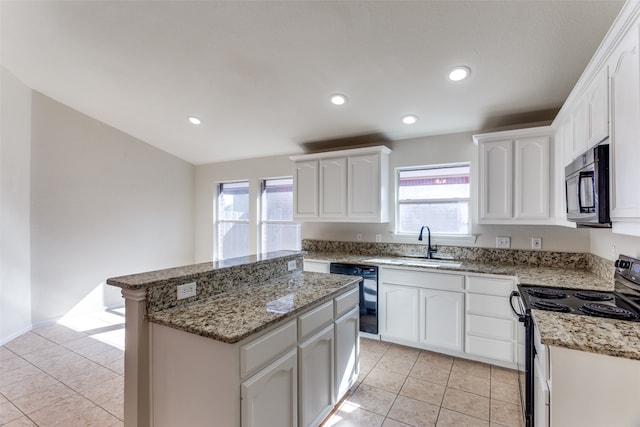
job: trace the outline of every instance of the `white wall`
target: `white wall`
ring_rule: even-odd
[[[74,309],[89,309],[121,303],[120,290],[103,284],[108,277],[193,263],[193,212],[194,166],[63,105],[34,91],[32,102],[32,162],[31,169],[32,303],[33,323],[38,324],[59,317]]]
[[[196,256],[199,261],[211,260],[213,237],[212,218],[213,214],[212,199],[214,192],[214,182],[219,181],[242,179],[249,179],[253,182],[265,177],[291,175],[291,166],[287,155],[267,158],[221,163],[196,167]],[[417,138],[391,142],[392,153],[390,157],[390,184],[395,185],[395,168],[400,167],[471,161],[472,175],[477,169],[477,149],[472,140],[472,132]],[[463,246],[470,245],[485,247],[495,247],[495,236],[510,236],[513,249],[530,249],[531,237],[543,237],[543,250],[588,252],[590,247],[588,230],[581,230],[552,226],[483,226],[473,223],[473,233],[477,235],[477,241],[473,243],[459,243]],[[416,239],[399,238],[394,235],[395,219],[393,194],[390,200],[390,222],[385,224],[311,223],[302,223],[302,238],[327,240],[356,241],[356,234],[362,233],[364,241],[375,241],[375,235],[381,233],[384,242],[418,243]],[[251,250],[255,251],[256,246],[252,245]],[[475,188],[472,194],[475,198]]]
[[[255,224],[258,218],[257,203],[260,193],[260,181],[265,178],[275,178],[285,176],[291,176],[292,172],[289,156],[274,156],[269,157],[209,164],[196,167],[195,192],[195,252],[196,262],[204,262],[211,261],[213,256],[214,233],[213,222],[213,198],[216,191],[216,184],[220,182],[239,180],[249,180],[249,194],[251,202],[250,217],[255,219],[250,224],[250,253],[256,253],[258,245],[258,230]]]
[[[590,232],[591,239],[590,252],[603,258],[613,260],[617,259],[618,255],[622,254],[638,258],[640,258],[640,237],[630,236],[612,233],[610,229],[592,229]]]
[[[0,248],[0,343],[5,342],[31,328],[30,247],[30,169],[31,90],[20,82],[4,67],[0,67]]]

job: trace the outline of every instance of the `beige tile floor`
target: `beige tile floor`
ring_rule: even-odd
[[[0,426],[89,426],[106,427],[123,425],[123,392],[124,308],[82,315],[67,316],[57,323],[36,328],[0,347]]]
[[[335,411],[324,423],[323,427],[397,427],[404,426],[427,427],[431,426],[444,427],[522,427],[517,371],[431,352],[361,338],[361,356],[360,375],[357,383]]]
[[[59,323],[36,328],[0,347],[0,426],[101,426],[123,426],[123,387],[124,308],[82,315],[64,317]],[[357,383],[331,416],[323,423],[325,427],[344,426],[380,427],[417,426],[459,427],[491,426],[521,427],[516,375],[515,371],[434,353],[366,339],[361,339],[361,372]]]

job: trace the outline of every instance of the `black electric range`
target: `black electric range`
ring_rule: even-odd
[[[616,292],[606,292],[600,291],[532,286],[519,285],[519,293],[525,309],[534,309],[616,319],[621,320],[640,321],[640,304],[634,303],[633,299]],[[640,293],[636,298],[640,303]]]
[[[531,316],[531,309],[569,313],[572,314],[616,319],[624,321],[640,322],[640,259],[621,255],[615,263],[614,290],[610,292],[579,289],[556,288],[528,285],[519,285],[518,290],[512,293],[510,301],[511,307],[518,320],[524,324],[525,330],[525,355],[524,366],[519,366],[519,370],[524,372],[524,383],[520,382],[520,389],[524,422],[525,427],[531,427],[535,426],[534,417],[533,363],[535,355],[533,329],[533,322]],[[518,308],[513,304],[516,299]]]

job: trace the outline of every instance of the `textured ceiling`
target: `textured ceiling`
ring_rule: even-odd
[[[307,142],[373,134],[392,140],[483,129],[535,118],[549,118],[561,106],[622,6],[621,1],[155,1],[1,1],[1,64],[33,89],[168,152],[195,164],[304,151]],[[455,84],[446,79],[447,70],[462,63],[472,69],[471,78]],[[334,92],[346,93],[350,101],[342,107],[332,107],[327,98]],[[400,117],[411,112],[421,119],[410,127],[401,123]],[[187,122],[187,115],[199,116],[203,123],[197,127]]]

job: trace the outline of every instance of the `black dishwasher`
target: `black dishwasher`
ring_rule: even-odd
[[[363,277],[359,283],[360,331],[365,333],[378,335],[378,305],[377,301],[378,285],[378,267],[374,266],[357,264],[337,263],[330,263],[330,273],[358,276]]]

